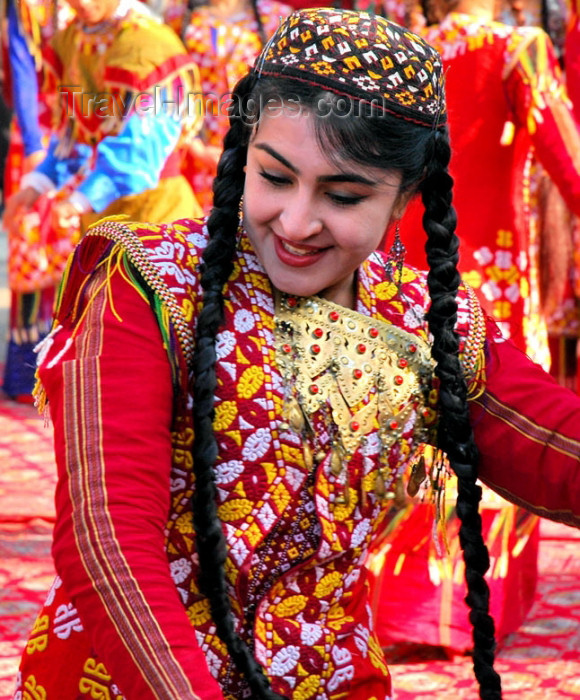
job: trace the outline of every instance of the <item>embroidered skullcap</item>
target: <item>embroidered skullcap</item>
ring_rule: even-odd
[[[254,67],[259,76],[287,76],[296,80],[319,86],[340,95],[373,104],[386,111],[408,120],[434,127],[442,126],[446,121],[446,113],[441,60],[436,50],[415,34],[385,18],[367,13],[329,8],[309,8],[294,12],[285,19],[264,48]]]

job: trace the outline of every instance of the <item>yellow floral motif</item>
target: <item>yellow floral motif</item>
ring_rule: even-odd
[[[248,529],[244,533],[248,540],[251,546],[253,547],[260,541],[263,536],[259,526],[256,522],[253,522]]]
[[[283,483],[279,483],[275,488],[272,494],[272,497],[277,508],[280,513],[284,512],[290,501],[290,495],[287,490]]]
[[[462,274],[462,281],[473,288],[478,289],[481,287],[482,281],[482,276],[480,272],[476,270],[472,270]]]
[[[47,696],[45,688],[43,686],[37,685],[36,679],[34,675],[29,675],[24,683],[23,700],[45,700]]]
[[[185,318],[187,322],[191,321],[195,310],[195,306],[190,299],[185,299],[181,305],[181,308],[184,314]]]
[[[330,594],[341,585],[341,576],[339,572],[334,571],[324,576],[318,583],[315,589],[315,596],[318,598],[324,598]]]
[[[511,304],[506,301],[498,301],[493,304],[493,313],[496,319],[501,320],[505,320],[511,318]]]
[[[353,622],[354,618],[351,616],[346,616],[343,606],[336,604],[330,608],[328,616],[328,625],[332,630],[338,631],[346,624]]]
[[[48,636],[45,632],[48,630],[49,624],[49,619],[48,615],[44,615],[37,618],[32,629],[31,636],[26,646],[26,652],[30,655],[38,651],[44,652],[48,644]]]
[[[83,671],[90,674],[95,676],[105,681],[110,681],[111,677],[102,663],[96,661],[96,659],[89,657],[84,664]]]
[[[227,429],[231,425],[237,414],[237,409],[236,402],[232,401],[224,401],[216,406],[216,410],[214,424],[214,430],[219,432]]]
[[[236,361],[238,364],[249,365],[251,364],[250,360],[248,360],[242,352],[238,345],[237,347],[236,345]]]
[[[295,595],[288,598],[277,605],[276,605],[274,610],[275,614],[281,617],[292,617],[306,608],[307,600],[306,596],[300,595]]]
[[[320,677],[316,675],[311,675],[300,684],[293,693],[293,697],[296,700],[307,700],[315,696],[320,686]]]
[[[192,512],[188,511],[179,516],[175,522],[178,531],[183,534],[193,533],[192,516]]]
[[[335,520],[339,521],[343,521],[347,520],[354,510],[358,502],[357,494],[355,490],[349,487],[348,491],[349,495],[346,502],[335,502],[334,505],[333,512]],[[374,487],[374,482],[371,490],[372,491]]]
[[[284,463],[293,465],[300,464],[300,466],[304,462],[302,449],[294,447],[284,444],[282,444],[281,447],[282,455]]]
[[[376,291],[377,297],[382,300],[387,301],[395,297],[398,293],[397,286],[391,282],[385,281],[376,286]]]
[[[200,625],[208,621],[211,617],[211,613],[208,600],[204,598],[204,599],[198,601],[188,607],[187,612],[188,617],[191,622],[193,627]]]
[[[369,639],[369,658],[374,667],[381,671],[386,675],[389,675],[389,673],[382,650],[375,636],[371,635]]]
[[[244,371],[237,384],[237,393],[240,398],[249,399],[255,395],[264,382],[264,376],[263,369],[257,365],[252,365]]]
[[[508,248],[512,247],[514,243],[513,231],[500,229],[497,233],[497,237],[496,242],[497,246],[501,248]]]
[[[238,520],[250,514],[253,508],[253,503],[247,499],[240,498],[222,504],[218,509],[218,514],[221,520],[225,522],[230,522]]]

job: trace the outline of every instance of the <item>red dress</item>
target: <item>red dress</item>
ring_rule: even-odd
[[[253,647],[275,690],[292,698],[387,700],[391,695],[390,677],[375,634],[363,561],[406,482],[409,460],[434,433],[436,404],[424,311],[428,302],[424,276],[406,268],[401,291],[385,277],[384,257],[375,253],[359,268],[356,311],[318,299],[277,298],[247,239],[242,236],[225,294],[225,322],[218,335],[215,430],[220,451],[215,469],[219,512],[228,544],[227,577],[236,627]],[[192,475],[192,418],[187,375],[201,290],[196,269],[207,234],[201,222],[184,221],[171,225],[129,225],[110,222],[88,232],[71,263],[60,298],[55,329],[40,351],[40,375],[53,421],[59,478],[53,553],[59,576],[37,621],[23,656],[19,689],[52,700],[98,697],[181,700],[243,697],[244,685],[216,636],[207,601],[199,592],[190,499],[195,486]],[[462,288],[459,297],[458,329],[464,340],[463,358],[483,462],[482,477],[503,493],[557,519],[580,525],[580,400],[557,385],[510,345],[489,334],[474,296]],[[305,393],[312,431],[299,432],[292,411],[295,388]],[[333,394],[329,404],[316,402]]]

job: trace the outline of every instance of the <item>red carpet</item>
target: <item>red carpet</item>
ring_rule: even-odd
[[[21,406],[0,397],[0,700],[11,699],[18,662],[30,628],[52,580],[53,572],[50,556],[50,539],[53,516],[54,467],[51,444],[51,431],[31,406]],[[535,602],[525,622],[516,633],[508,637],[499,651],[497,667],[502,676],[505,700],[551,700],[555,698],[580,698],[580,532],[542,521],[539,559],[540,576]],[[397,700],[419,699],[475,700],[478,696],[469,658],[463,657],[448,659],[436,648],[413,648],[389,650]],[[412,616],[412,600],[408,612]]]

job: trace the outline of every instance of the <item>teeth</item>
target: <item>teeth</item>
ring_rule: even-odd
[[[287,251],[297,255],[304,256],[309,255],[316,251],[309,250],[305,251],[304,249],[297,248],[291,245],[285,241],[282,241],[282,245]]]

